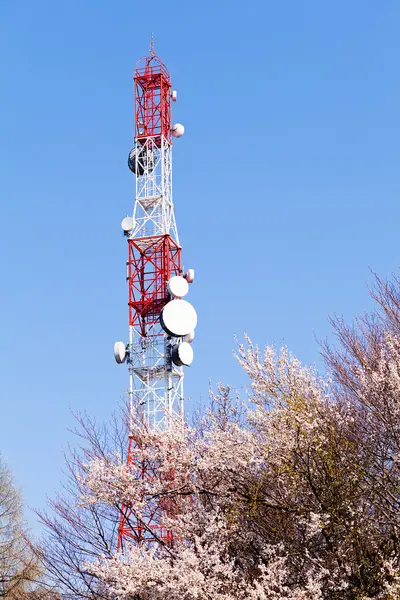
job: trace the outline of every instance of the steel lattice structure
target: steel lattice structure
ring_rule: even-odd
[[[128,166],[136,175],[136,192],[133,217],[122,221],[128,245],[127,273],[129,317],[129,342],[126,348],[126,357],[116,358],[118,362],[127,362],[129,371],[129,399],[131,410],[131,420],[139,415],[147,427],[156,434],[167,429],[178,420],[183,421],[184,406],[183,385],[184,376],[183,369],[173,358],[173,351],[184,339],[165,332],[159,320],[163,309],[171,300],[175,301],[167,286],[172,277],[182,277],[181,252],[174,212],[172,193],[172,149],[173,137],[181,137],[184,126],[178,125],[173,129],[171,121],[171,101],[176,99],[176,92],[172,92],[170,75],[166,67],[155,54],[152,46],[150,55],[143,58],[137,63],[134,76],[135,104],[135,134],[134,147],[129,156]],[[158,531],[157,537],[169,542],[169,534],[162,523],[162,514],[168,513],[168,507],[160,504],[149,507],[145,522],[131,526],[132,507],[123,506],[119,529],[118,548],[123,549],[125,541],[134,538],[136,542],[148,539],[147,530]],[[128,466],[132,461],[132,447],[139,442],[131,434],[129,439]],[[157,476],[152,472],[153,466],[142,466],[142,478]]]

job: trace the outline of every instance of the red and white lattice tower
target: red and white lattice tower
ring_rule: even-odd
[[[171,125],[171,104],[178,96],[172,89],[170,75],[166,67],[153,51],[153,43],[149,54],[137,63],[134,76],[135,106],[135,133],[134,146],[129,155],[128,166],[136,174],[136,193],[133,216],[125,218],[121,224],[128,243],[127,277],[129,293],[129,343],[117,342],[114,346],[114,356],[118,363],[126,362],[129,370],[129,398],[132,418],[140,418],[145,426],[156,434],[183,420],[184,403],[183,386],[183,367],[191,364],[193,357],[191,345],[197,320],[196,311],[184,298],[194,277],[194,270],[182,271],[181,250],[175,218],[172,194],[172,139],[183,136],[184,128],[181,124]],[[157,531],[157,538],[168,542],[168,532],[162,522],[162,513],[165,507],[151,506],[145,520],[132,527],[132,507],[123,505],[119,529],[118,547],[123,550],[126,540],[138,542],[149,540],[148,531]],[[128,467],[132,459],[132,446],[140,442],[131,434],[129,438]],[[142,469],[143,478],[154,476],[149,466]]]

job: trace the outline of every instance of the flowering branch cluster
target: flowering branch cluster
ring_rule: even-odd
[[[400,597],[400,537],[399,520],[400,494],[400,313],[400,281],[393,287],[378,280],[377,299],[383,310],[373,318],[360,319],[352,329],[339,320],[334,323],[343,347],[340,351],[324,348],[331,379],[322,379],[312,368],[304,367],[285,347],[278,351],[268,346],[263,353],[248,340],[237,348],[237,359],[249,378],[252,387],[246,403],[232,397],[229,387],[220,386],[212,396],[211,407],[195,426],[177,426],[158,436],[144,427],[137,428],[132,454],[133,467],[129,469],[118,444],[102,444],[90,427],[85,430],[89,449],[75,460],[73,472],[75,504],[56,505],[58,520],[47,519],[57,560],[48,555],[54,577],[79,598],[136,600],[391,600]],[[173,500],[180,511],[163,519],[174,538],[173,546],[157,543],[127,547],[124,554],[116,553],[115,534],[123,506],[132,507],[132,528],[156,502]],[[69,569],[62,564],[60,546],[69,553]],[[80,524],[86,538],[79,535]]]

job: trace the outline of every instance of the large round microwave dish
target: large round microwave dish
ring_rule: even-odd
[[[167,287],[170,294],[178,298],[183,298],[187,294],[189,290],[189,286],[187,281],[184,277],[180,276],[174,276],[167,282]]]
[[[193,361],[193,350],[188,342],[183,342],[176,346],[172,350],[172,360],[176,366],[189,366]]]
[[[144,171],[144,167],[138,159],[140,157],[138,148],[133,148],[130,152],[128,158],[128,166],[131,171],[135,174],[141,176],[139,175],[143,175]]]
[[[166,304],[161,313],[160,320],[163,329],[170,335],[179,337],[184,336],[194,330],[197,324],[197,314],[193,306],[189,302],[179,299],[172,300]]]
[[[117,363],[121,364],[125,361],[126,357],[126,348],[123,342],[119,341],[114,344],[114,357]]]

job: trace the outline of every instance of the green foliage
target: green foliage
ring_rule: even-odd
[[[24,600],[24,595],[32,589],[40,574],[38,562],[24,531],[22,502],[20,492],[14,487],[11,474],[0,457],[0,598],[7,598],[7,600]]]

